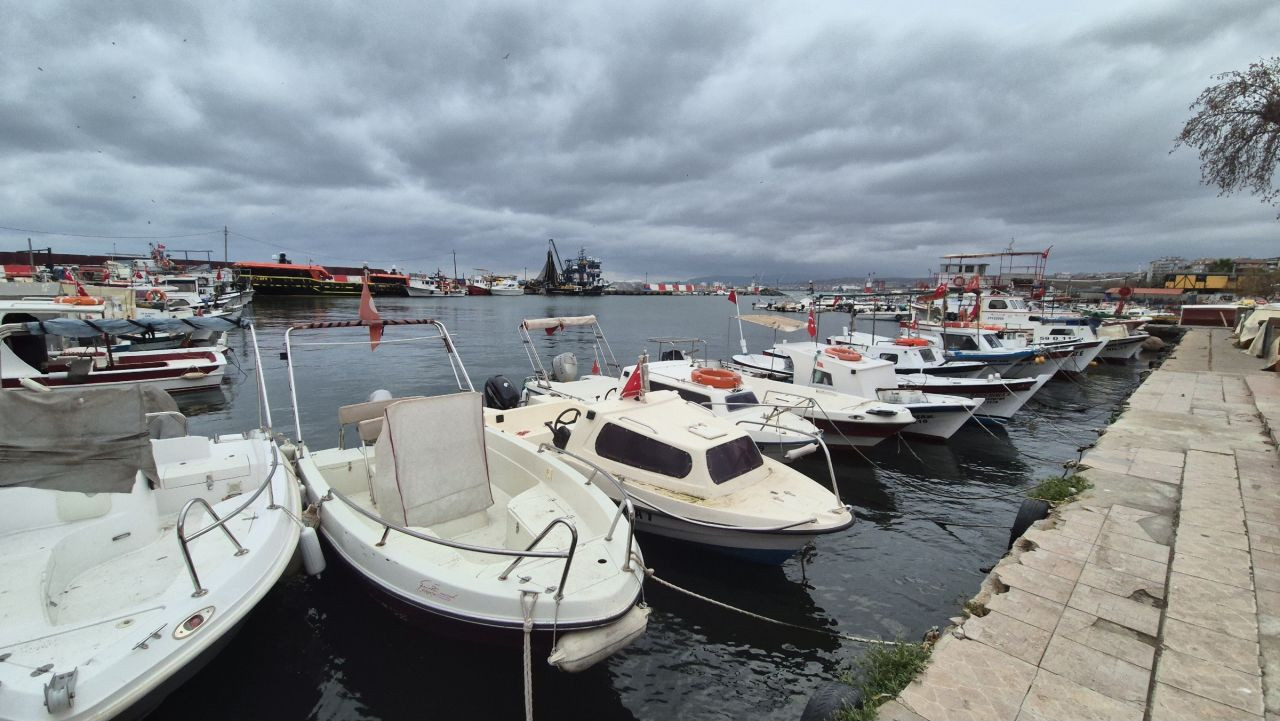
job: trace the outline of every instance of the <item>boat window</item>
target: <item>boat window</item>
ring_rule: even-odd
[[[1074,332],[1068,328],[1055,328],[1050,331],[1050,336],[1073,336]]]
[[[650,390],[654,391],[665,390],[674,391],[684,400],[707,406],[712,400],[710,396],[693,391],[682,387],[671,385],[650,379]]]
[[[1002,310],[1009,308],[1004,300],[993,299],[988,302],[988,308],[993,310],[998,309]]]
[[[936,357],[934,355],[932,350],[928,348],[920,348],[919,351],[921,357],[924,362],[928,363],[932,363],[936,361]]]
[[[831,375],[823,370],[814,368],[811,383],[814,385],[821,385],[832,386],[833,384]]]
[[[707,452],[707,463],[709,475],[714,483],[720,484],[738,477],[763,465],[763,460],[757,447],[750,436],[745,435],[738,438],[711,448]]]
[[[753,391],[742,391],[735,393],[729,393],[725,398],[727,409],[731,411],[736,410],[758,404],[759,402]]]
[[[895,353],[880,353],[879,358],[885,360],[892,362],[896,364],[898,361],[899,356]]]
[[[989,348],[999,348],[1004,347],[998,335],[991,333],[984,333],[983,338]]]
[[[689,453],[613,423],[606,423],[597,436],[595,443],[595,452],[604,458],[615,461],[640,469],[676,478],[685,478],[692,471],[692,458]]]
[[[947,350],[978,350],[978,346],[974,338],[968,335],[948,333],[944,335],[944,348]]]

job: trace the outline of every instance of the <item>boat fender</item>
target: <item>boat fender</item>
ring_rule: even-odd
[[[299,545],[302,555],[303,565],[308,575],[318,575],[326,569],[326,563],[317,533],[313,527],[304,526],[299,535]]]
[[[825,683],[811,696],[802,713],[799,721],[835,721],[843,716],[843,713],[849,709],[860,709],[864,703],[860,690],[846,683],[833,681]]]
[[[547,659],[548,663],[563,671],[574,673],[587,669],[630,645],[645,631],[651,610],[648,606],[637,605],[613,623],[602,627],[566,633],[561,636]]]
[[[1019,538],[1036,522],[1045,518],[1049,515],[1050,505],[1047,501],[1031,498],[1027,498],[1022,502],[1011,529],[1008,547],[1012,548],[1013,543]]]

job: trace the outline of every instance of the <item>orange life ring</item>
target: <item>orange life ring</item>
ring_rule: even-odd
[[[164,291],[157,288],[154,288],[147,291],[144,299],[148,302],[162,302],[167,299],[167,295]]]
[[[101,299],[89,296],[60,296],[53,299],[55,303],[74,305],[99,305],[103,303]]]
[[[896,345],[918,347],[928,346],[929,342],[923,338],[909,337],[899,337],[894,342]]]
[[[741,386],[741,375],[734,371],[726,369],[708,368],[695,368],[691,376],[693,382],[720,389],[732,389]]]
[[[838,347],[829,347],[824,350],[825,354],[837,359],[847,361],[861,361],[862,355],[856,351],[848,348]]]

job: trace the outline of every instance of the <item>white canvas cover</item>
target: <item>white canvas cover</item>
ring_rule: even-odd
[[[596,324],[598,319],[593,315],[586,316],[568,317],[559,317],[532,319],[525,319],[522,323],[527,330],[534,330]]]
[[[485,509],[492,505],[484,437],[482,395],[476,391],[405,400],[388,405],[384,414],[384,428],[375,446],[376,470],[373,482],[373,493],[381,517],[388,522],[406,526],[429,526],[453,520]]]

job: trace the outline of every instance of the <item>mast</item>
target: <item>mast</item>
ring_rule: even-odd
[[[229,263],[228,244],[228,236],[229,232],[227,226],[224,225],[224,264]]]

